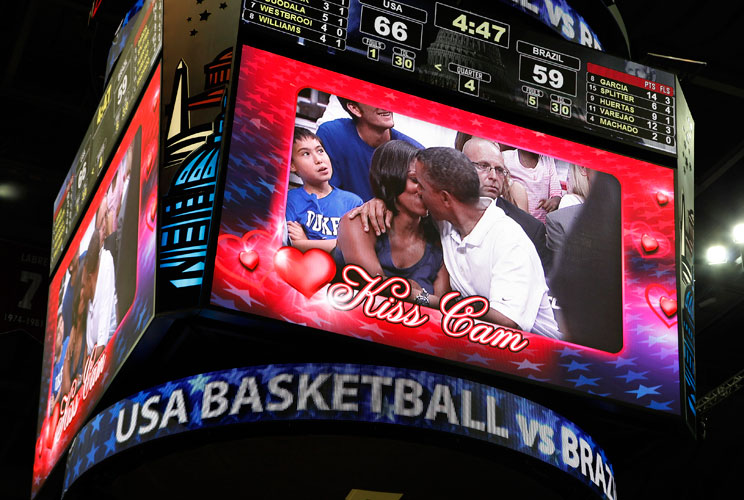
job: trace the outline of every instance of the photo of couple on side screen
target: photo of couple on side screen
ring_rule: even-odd
[[[82,229],[83,235],[78,245],[70,249],[73,253],[63,274],[59,287],[53,348],[53,354],[49,408],[53,408],[66,394],[71,400],[75,391],[81,387],[85,368],[99,359],[133,302],[136,288],[137,260],[137,229],[139,213],[139,199],[141,132],[138,133],[119,165],[99,204],[91,207],[96,213],[87,228]]]

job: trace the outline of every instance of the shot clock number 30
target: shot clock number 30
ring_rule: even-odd
[[[440,3],[436,3],[436,7],[434,24],[438,27],[454,31],[473,38],[500,46],[505,48],[509,48],[509,25],[498,21],[487,18]]]

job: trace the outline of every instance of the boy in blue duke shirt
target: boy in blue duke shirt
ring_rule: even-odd
[[[317,248],[330,252],[335,248],[339,222],[340,218],[350,210],[362,205],[362,199],[355,194],[331,186],[329,182],[333,173],[331,161],[318,137],[308,129],[295,127],[291,160],[291,171],[297,174],[303,181],[303,186],[289,191],[286,212],[287,227],[292,246],[304,252],[311,248]]]

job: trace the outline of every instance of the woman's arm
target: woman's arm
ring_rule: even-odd
[[[70,390],[72,383],[74,374],[73,373],[74,365],[78,358],[80,352],[82,337],[79,335],[78,326],[73,324],[70,331],[70,338],[63,363],[62,374],[62,380],[59,394],[67,394]]]
[[[427,298],[429,303],[427,307],[438,308],[442,296],[451,290],[448,273],[444,264],[442,264],[433,283],[434,289],[433,291],[426,290],[429,294]],[[411,293],[407,300],[411,302],[415,302],[415,298],[422,294],[422,288],[415,281],[408,279],[409,283],[411,283]]]
[[[366,270],[371,276],[380,275],[384,275],[381,265],[375,251],[376,235],[372,232],[365,232],[359,219],[353,220],[348,217],[344,216],[339,223],[337,243],[338,250],[342,253],[344,260],[347,264],[354,264],[359,266]]]
[[[443,263],[441,266],[436,278],[434,282],[434,294],[439,297],[440,297],[452,290],[451,289],[448,271]]]
[[[525,212],[529,213],[529,209],[528,196],[525,186],[518,181],[514,181],[509,188],[515,205],[516,205]]]

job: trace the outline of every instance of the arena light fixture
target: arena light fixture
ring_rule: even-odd
[[[728,252],[725,246],[719,245],[716,245],[709,247],[706,253],[706,260],[709,265],[719,265],[728,262]]]
[[[744,223],[740,223],[735,225],[732,232],[733,241],[738,244],[744,244]]]

